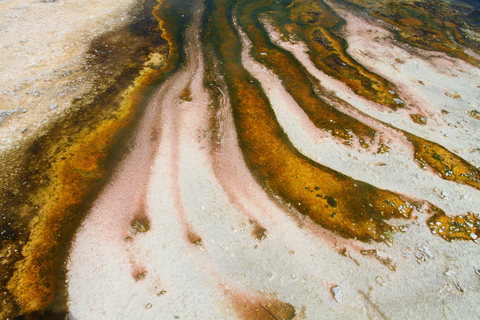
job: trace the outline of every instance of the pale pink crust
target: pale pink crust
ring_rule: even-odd
[[[264,204],[270,200],[264,196],[264,191],[253,178],[244,161],[242,153],[237,144],[237,137],[232,117],[228,98],[223,102],[218,112],[216,121],[219,128],[220,142],[215,141],[212,147],[212,159],[213,169],[216,177],[222,186],[230,201],[254,225],[253,229],[258,228],[264,228],[263,225],[254,214],[247,209],[244,203],[246,199],[258,209],[264,212],[266,217],[270,216],[269,211]],[[225,97],[227,97],[225,88],[223,88]]]

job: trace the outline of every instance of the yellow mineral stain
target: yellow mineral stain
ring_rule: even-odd
[[[470,116],[475,119],[480,120],[480,112],[476,110],[471,110],[469,113]]]
[[[479,189],[480,189],[480,172],[477,168],[458,156],[439,145],[410,134],[406,133],[407,139],[414,145],[415,153],[415,159],[422,167],[428,165],[445,179],[467,184]]]
[[[142,100],[147,93],[149,86],[161,76],[173,68],[176,56],[176,47],[170,43],[170,50],[173,54],[162,58],[156,57],[157,61],[166,59],[165,63],[156,64],[154,69],[149,60],[134,81],[121,95],[121,105],[110,116],[99,123],[94,127],[86,128],[73,139],[74,144],[67,144],[66,140],[62,141],[55,150],[62,150],[49,155],[53,159],[49,175],[52,179],[52,183],[38,194],[33,197],[32,201],[41,207],[36,217],[30,223],[31,232],[29,242],[24,246],[22,252],[24,259],[17,263],[15,272],[8,284],[8,288],[14,295],[24,314],[44,309],[51,303],[55,296],[57,278],[55,257],[70,220],[75,218],[77,206],[84,202],[93,183],[105,175],[105,169],[103,165],[110,148],[120,132],[129,126],[135,117]],[[167,30],[163,29],[162,37],[169,38]]]
[[[410,116],[413,122],[418,123],[416,124],[426,125],[427,121],[427,119],[423,116],[419,114],[410,114]]]
[[[478,214],[470,213],[464,215],[460,215],[452,217],[446,215],[444,211],[432,206],[431,211],[434,213],[427,223],[433,235],[434,234],[439,235],[447,241],[458,240],[476,240],[480,235],[480,218]]]
[[[391,148],[386,145],[382,140],[379,144],[377,151],[378,154],[382,154],[390,152]]]

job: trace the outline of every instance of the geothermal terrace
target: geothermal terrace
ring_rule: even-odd
[[[1,247],[2,300],[1,319],[67,317],[76,319],[472,319],[478,316],[480,292],[480,170],[480,104],[480,25],[455,23],[457,7],[423,2],[411,7],[405,0],[387,8],[379,1],[366,5],[361,1],[230,1],[226,0],[118,2],[19,1],[0,1],[5,19],[1,27],[4,58],[0,74],[3,88],[0,132],[2,201]],[[45,14],[53,16],[44,34],[35,29],[46,22]],[[444,29],[438,27],[440,11]]]

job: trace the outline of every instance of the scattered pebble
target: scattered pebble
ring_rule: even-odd
[[[334,286],[336,287],[332,287],[331,291],[332,291],[333,296],[336,301],[340,303],[341,302],[343,301],[344,296],[342,288],[339,286]]]
[[[448,268],[446,272],[445,273],[446,276],[451,276],[456,275],[456,272],[453,270],[449,268]]]
[[[440,196],[441,196],[442,199],[448,200],[448,193],[446,191],[442,191]]]
[[[382,277],[378,276],[376,277],[376,281],[379,285],[383,286],[385,283],[385,281]]]
[[[423,262],[434,257],[434,256],[427,246],[423,245],[418,245],[417,248],[418,251],[413,255],[418,259],[417,262],[419,263],[423,261]]]

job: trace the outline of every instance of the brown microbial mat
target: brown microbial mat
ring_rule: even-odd
[[[4,58],[0,66],[0,319],[431,319],[476,319],[480,313],[480,115],[480,5],[470,0],[130,0],[70,1],[0,0],[0,52]]]

